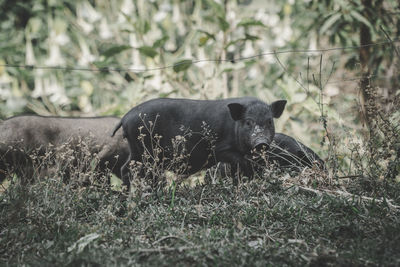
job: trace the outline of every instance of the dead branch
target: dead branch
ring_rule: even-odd
[[[400,210],[400,206],[392,204],[392,200],[384,198],[380,198],[380,199],[352,194],[351,193],[339,190],[333,191],[335,190],[321,189],[314,189],[297,185],[295,184],[287,184],[287,187],[296,186],[300,191],[312,193],[319,196],[323,194],[323,193],[336,197],[343,197],[348,201],[353,199],[357,199],[357,198],[363,201],[374,201],[380,203],[386,203],[390,209]]]

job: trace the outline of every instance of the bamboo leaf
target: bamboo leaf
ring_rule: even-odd
[[[131,46],[125,45],[118,45],[110,48],[103,52],[103,56],[105,56],[107,58],[111,57],[122,52],[123,51],[130,49],[131,49]]]
[[[371,29],[373,29],[373,27],[369,21],[363,16],[361,14],[354,10],[353,9],[350,13],[350,14],[353,18],[369,27]]]
[[[341,13],[335,13],[327,19],[323,25],[321,26],[320,30],[320,34],[322,34],[326,32],[326,31],[332,27],[332,25],[336,23],[341,17],[342,16]]]
[[[230,25],[229,24],[223,17],[219,16],[218,17],[218,23],[221,30],[225,32],[227,30],[228,30]]]
[[[192,60],[190,59],[185,59],[177,62],[173,65],[173,69],[175,72],[179,72],[187,70],[192,64]]]
[[[154,58],[158,53],[153,47],[147,46],[141,46],[143,47],[139,47],[138,49],[140,53],[148,57]]]
[[[169,37],[165,35],[162,38],[154,42],[153,47],[154,48],[160,48],[160,47],[164,46],[164,44],[168,41]]]
[[[208,7],[209,6],[211,6],[215,13],[219,16],[224,16],[225,14],[224,7],[220,4],[218,3],[214,0],[207,0]]]
[[[250,18],[245,18],[247,19],[244,19],[237,24],[238,28],[240,26],[244,27],[255,26],[263,26],[263,27],[265,26],[261,21]]]
[[[199,46],[204,46],[210,38],[207,36],[201,36],[199,39]]]
[[[259,40],[260,38],[258,36],[252,35],[246,33],[245,36],[245,40],[256,41],[254,40]]]

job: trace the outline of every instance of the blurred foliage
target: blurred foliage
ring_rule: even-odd
[[[212,99],[248,95],[254,95],[268,102],[281,98],[288,99],[287,111],[276,123],[277,131],[294,136],[326,157],[327,148],[318,146],[328,130],[358,131],[361,127],[358,117],[357,98],[357,79],[350,82],[345,80],[357,76],[358,49],[340,50],[321,53],[282,53],[254,56],[267,52],[327,48],[332,44],[347,46],[358,45],[358,28],[361,22],[371,27],[374,41],[386,40],[378,25],[382,25],[391,36],[399,36],[399,21],[393,13],[398,12],[398,2],[390,0],[380,4],[379,12],[372,12],[374,19],[363,17],[363,7],[361,1],[288,1],[238,0],[234,1],[200,0],[167,0],[163,1],[127,0],[110,1],[100,0],[57,1],[53,0],[22,1],[0,0],[0,7],[3,11],[0,21],[0,117],[4,118],[20,113],[28,113],[84,116],[111,114],[122,115],[135,105],[145,100],[157,97],[185,97],[197,99]],[[397,61],[393,59],[394,49],[386,49],[391,46],[374,46],[378,59],[385,63],[384,81],[400,77],[393,66]],[[3,64],[37,66],[44,68],[25,68],[5,67]],[[378,85],[391,91],[393,83],[382,82]],[[320,121],[321,116],[327,118],[329,129],[325,129]],[[353,68],[351,72],[345,71],[345,66]]]
[[[364,0],[359,0],[355,1],[324,1],[322,6],[320,1],[313,1],[312,8],[323,15],[316,18],[318,29],[318,35],[321,37],[328,37],[329,43],[334,44],[339,44],[343,46],[360,45],[360,32],[354,29],[360,29],[360,25],[365,25],[368,29],[371,36],[371,41],[374,42],[385,40],[385,32],[393,39],[398,39],[400,32],[400,22],[398,18],[399,6],[398,1]],[[396,54],[394,49],[383,49],[379,46],[367,48],[371,51],[369,63],[375,74],[379,73],[386,72],[393,63]],[[355,52],[346,63],[346,67],[353,69],[357,67],[358,56]],[[327,9],[331,12],[322,12]],[[398,74],[395,78],[399,79]]]

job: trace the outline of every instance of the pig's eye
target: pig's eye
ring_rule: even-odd
[[[272,119],[268,119],[267,122],[268,125],[272,125]]]
[[[253,125],[253,121],[248,119],[248,120],[245,121],[245,125],[249,127],[251,127]]]

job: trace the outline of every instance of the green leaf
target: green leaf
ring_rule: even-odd
[[[227,30],[228,30],[230,25],[229,24],[223,17],[219,16],[218,17],[218,23],[221,30],[225,32]]]
[[[335,13],[327,19],[323,25],[321,26],[320,30],[320,34],[322,34],[326,32],[329,28],[341,18],[341,13]]]
[[[160,39],[159,39],[153,44],[153,48],[159,48],[163,46],[165,46],[163,45],[167,42],[165,41],[168,41],[169,37],[165,35],[166,36],[164,36]]]
[[[237,43],[243,42],[247,39],[244,38],[240,38],[240,39],[233,40],[228,43],[225,47],[226,50],[229,46],[239,44]]]
[[[225,69],[224,68],[223,73],[227,72],[231,72],[235,69],[231,68],[226,68],[228,69]]]
[[[190,59],[185,59],[177,62],[173,65],[173,69],[175,72],[179,72],[187,70],[192,64],[192,60]]]
[[[151,23],[150,25],[149,21],[146,20],[144,23],[144,27],[143,31],[144,29],[144,34],[145,34],[150,31],[151,27]]]
[[[204,46],[210,38],[207,36],[201,36],[199,39],[199,46]]]
[[[143,47],[139,47],[138,49],[140,53],[148,57],[154,58],[158,53],[155,49],[149,46],[141,46]]]
[[[111,57],[122,52],[123,51],[130,49],[131,49],[131,46],[125,45],[118,45],[110,48],[103,52],[103,56],[105,56],[107,58]]]
[[[356,11],[352,10],[350,13],[350,14],[353,18],[369,27],[371,29],[373,29],[373,26],[371,24],[366,18]]]
[[[173,94],[177,93],[179,91],[175,89],[176,90],[169,91],[171,92],[161,93],[157,96],[161,98],[166,98]]]
[[[215,40],[215,38],[214,34],[212,34],[206,31],[202,30],[196,30],[199,32],[204,34],[211,39]]]
[[[207,41],[211,39],[215,40],[215,36],[212,34],[206,31],[202,30],[198,30],[198,32],[205,34],[203,35],[199,38],[199,44],[200,46],[204,46],[207,42]]]
[[[110,60],[104,59],[106,60],[98,61],[94,61],[93,64],[99,69],[103,69],[109,67],[110,63],[111,60]]]
[[[251,35],[246,33],[245,36],[245,40],[256,41],[254,40],[259,40],[259,37],[257,36]]]
[[[211,6],[215,13],[219,16],[225,16],[225,14],[224,7],[220,4],[218,3],[214,0],[207,0],[207,5],[210,6]]]
[[[245,63],[245,67],[249,67],[255,64],[256,62],[256,60],[254,59],[250,60],[248,60],[243,63]]]
[[[239,27],[240,26],[244,27],[255,26],[265,26],[261,21],[250,18],[247,18],[243,19],[243,20],[239,22],[237,26]]]

